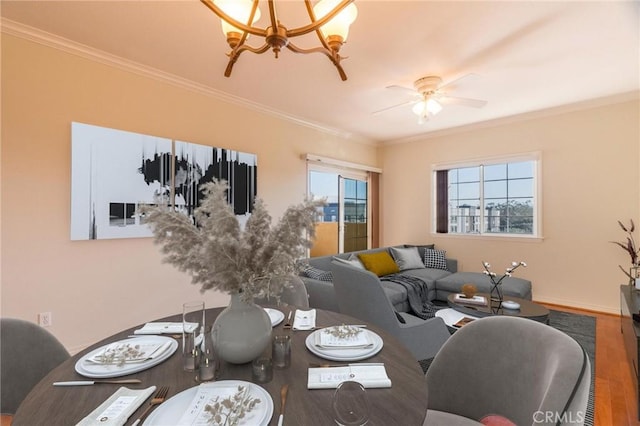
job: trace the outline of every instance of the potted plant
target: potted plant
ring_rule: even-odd
[[[622,242],[613,241],[611,242],[619,246],[629,254],[631,262],[631,267],[627,273],[627,270],[620,265],[617,266],[629,277],[629,284],[638,286],[638,282],[640,278],[638,274],[640,267],[639,257],[640,249],[637,248],[633,234],[635,230],[635,225],[632,219],[630,219],[630,224],[627,228],[620,220],[618,223],[621,228],[627,235],[626,241]]]
[[[191,275],[193,284],[200,285],[201,291],[216,290],[232,295],[230,305],[218,316],[212,328],[216,350],[221,358],[228,362],[239,363],[249,362],[262,352],[270,342],[272,324],[264,310],[253,303],[255,297],[278,297],[288,281],[282,278],[296,274],[296,260],[303,257],[315,234],[315,220],[318,208],[324,204],[323,200],[306,200],[300,204],[289,207],[275,226],[271,228],[271,218],[262,199],[255,200],[252,212],[243,228],[227,200],[228,184],[224,181],[215,180],[201,186],[205,196],[200,206],[194,210],[195,223],[186,215],[166,205],[143,208],[144,219],[151,227],[156,244],[161,245],[164,261]]]

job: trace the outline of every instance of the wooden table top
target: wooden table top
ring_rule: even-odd
[[[75,365],[78,359],[92,350],[109,343],[126,338],[143,325],[141,324],[108,337],[70,358],[47,375],[29,394],[19,408],[13,420],[13,426],[56,425],[74,425],[105,401],[122,385],[103,384],[90,386],[54,387],[52,382],[70,380],[88,380],[75,371]],[[403,347],[397,339],[375,326],[367,326],[383,338],[384,346],[380,353],[362,362],[382,362],[392,383],[392,388],[367,389],[371,404],[371,418],[368,425],[385,425],[396,424],[421,426],[427,412],[427,394],[426,381],[419,365],[408,350]],[[292,338],[291,367],[284,369],[273,369],[273,381],[260,385],[270,393],[274,403],[274,413],[269,425],[277,425],[280,406],[280,387],[286,383],[290,383],[284,425],[332,425],[331,402],[334,389],[307,389],[308,363],[340,363],[325,360],[314,355],[305,346],[305,339],[312,331],[283,330],[282,323],[273,328],[273,334],[290,334]],[[153,385],[170,387],[168,398],[198,384],[194,379],[196,373],[183,371],[179,348],[170,358],[155,367],[123,377],[142,379],[142,384],[124,385],[131,389],[142,389]],[[219,380],[242,380],[251,382],[251,363],[240,365],[222,363]],[[316,325],[320,327],[343,324],[363,324],[361,320],[337,313],[318,309]],[[223,308],[209,308],[206,313],[206,322],[211,325]],[[126,424],[131,425],[148,405],[148,399],[129,419]],[[181,321],[181,315],[174,315],[157,321]],[[282,312],[288,313],[289,308],[279,307]]]

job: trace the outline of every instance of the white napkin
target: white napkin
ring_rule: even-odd
[[[133,341],[129,343],[127,342],[118,342],[107,346],[102,350],[98,352],[91,357],[86,359],[85,361],[95,364],[120,364],[122,359],[122,354],[119,349],[125,350],[127,346],[135,349],[139,354],[139,356],[127,358],[124,362],[125,364],[132,363],[143,362],[157,357],[164,353],[171,345],[173,341],[169,340],[163,343],[161,342],[152,342],[142,343]],[[116,355],[111,363],[102,357],[110,351],[115,351]]]
[[[334,327],[326,328],[315,334],[315,341],[314,343],[316,347],[324,349],[349,349],[368,348],[374,346],[366,330],[360,329],[361,332],[348,337],[339,337],[331,334],[332,329],[338,330],[342,328],[346,330],[352,328],[357,328],[352,326],[336,326]]]
[[[145,389],[135,390],[129,389],[125,387],[121,387],[104,402],[87,416],[79,422],[76,426],[120,426],[125,424],[127,420],[144,402],[156,389],[155,385]]]
[[[150,322],[145,324],[142,328],[134,331],[134,334],[138,335],[151,334],[181,334],[183,331],[183,322]],[[199,323],[187,323],[187,332],[193,332],[198,327]]]
[[[335,388],[341,383],[345,381],[355,381],[360,383],[366,388],[387,388],[391,387],[391,381],[387,375],[385,368],[383,364],[350,364],[344,367],[308,368],[308,389],[331,389]]]
[[[307,311],[297,309],[295,314],[293,326],[292,328],[295,330],[310,330],[316,328],[316,310],[312,309]]]

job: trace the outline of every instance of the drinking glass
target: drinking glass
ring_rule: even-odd
[[[273,365],[277,368],[284,368],[289,367],[291,360],[291,340],[289,335],[276,335],[273,339],[273,346],[272,351]]]
[[[272,359],[267,357],[257,357],[252,363],[252,378],[254,382],[261,383],[266,383],[271,381],[273,377]]]
[[[215,380],[216,374],[218,367],[218,360],[214,348],[214,344],[210,326],[205,326],[201,341],[200,348],[199,370],[196,379],[197,381],[202,382],[211,381]]]
[[[334,421],[341,426],[361,426],[366,424],[369,420],[369,415],[370,408],[368,396],[363,385],[358,382],[352,381],[344,381],[338,385],[334,394],[332,402]]]
[[[186,371],[194,371],[199,368],[200,354],[200,346],[202,342],[202,335],[204,331],[205,319],[204,301],[192,301],[183,304],[183,323],[182,346],[183,366]]]

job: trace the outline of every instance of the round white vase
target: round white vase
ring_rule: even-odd
[[[241,364],[249,362],[256,358],[270,345],[272,328],[270,318],[264,309],[252,302],[245,302],[237,293],[231,295],[230,305],[222,311],[215,320],[211,333],[218,356],[224,361],[235,364]]]

